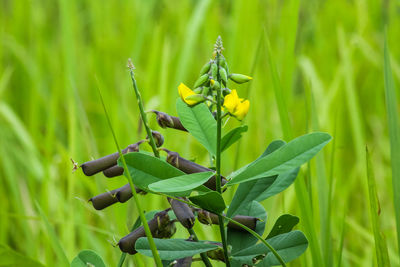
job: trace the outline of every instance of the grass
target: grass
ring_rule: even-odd
[[[0,183],[0,243],[48,266],[56,266],[64,255],[70,262],[81,249],[92,249],[99,253],[110,266],[117,264],[121,253],[113,245],[126,234],[138,215],[134,203],[117,204],[101,212],[95,211],[86,200],[95,195],[124,185],[125,178],[107,179],[100,174],[87,178],[79,171],[72,175],[70,157],[80,163],[115,151],[115,146],[97,95],[96,76],[103,88],[102,92],[119,143],[124,146],[145,137],[144,129],[139,129],[139,115],[126,66],[127,59],[131,57],[137,69],[136,76],[147,111],[154,108],[176,115],[175,102],[179,81],[191,85],[196,79],[199,69],[208,59],[217,35],[224,39],[225,55],[233,71],[255,76],[250,85],[237,87],[240,96],[248,92],[251,103],[250,112],[245,122],[250,127],[241,142],[224,153],[222,164],[224,174],[255,159],[273,139],[291,138],[315,130],[329,132],[335,139],[318,158],[303,168],[295,185],[286,190],[284,195],[267,200],[264,204],[268,212],[267,230],[271,228],[275,219],[284,212],[298,215],[301,220],[299,225],[311,243],[305,255],[289,266],[374,266],[383,259],[375,253],[376,247],[383,247],[376,240],[377,225],[386,243],[391,266],[400,266],[398,254],[399,190],[398,122],[396,118],[399,109],[400,49],[398,45],[400,33],[399,3],[395,1],[300,1],[296,0],[286,1],[124,1],[99,3],[95,1],[55,1],[21,0],[0,2]],[[184,134],[157,128],[154,117],[149,115],[150,126],[164,134],[166,147],[188,158],[203,154],[195,160],[207,166],[209,160],[199,144]],[[139,196],[146,211],[168,207],[163,197]],[[194,226],[200,239],[218,239],[218,228]],[[371,177],[375,177],[375,189],[380,205],[380,215],[371,217],[369,211],[372,204]],[[126,266],[149,266],[151,259],[139,255],[126,257]],[[371,167],[367,177],[364,146],[368,144]],[[186,238],[188,233],[181,228],[175,236]],[[224,131],[240,123],[230,120]],[[384,48],[385,26],[388,47]]]

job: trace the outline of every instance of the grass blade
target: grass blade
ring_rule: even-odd
[[[384,75],[385,87],[386,105],[388,122],[390,142],[391,159],[393,192],[395,212],[397,235],[398,248],[400,252],[400,149],[399,151],[400,143],[400,134],[398,114],[397,105],[396,90],[393,78],[390,64],[389,51],[387,41],[385,38],[384,55]]]
[[[366,147],[366,159],[367,175],[369,194],[370,209],[371,217],[371,221],[374,235],[376,255],[377,259],[378,267],[390,267],[390,263],[388,253],[387,245],[383,236],[380,230],[381,228],[379,219],[380,209],[375,180],[369,153]]]
[[[69,262],[67,257],[61,244],[54,230],[43,211],[42,210],[38,202],[35,202],[38,211],[41,218],[43,222],[48,235],[51,243],[59,261],[57,266],[69,266]]]

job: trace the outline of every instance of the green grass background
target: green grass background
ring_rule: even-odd
[[[252,105],[245,121],[250,129],[241,142],[225,152],[222,163],[225,174],[255,159],[272,140],[281,138],[287,141],[299,135],[316,130],[328,132],[335,138],[310,164],[304,166],[295,184],[283,193],[264,202],[268,214],[267,229],[271,228],[277,217],[284,212],[300,216],[299,229],[304,231],[310,242],[307,252],[290,266],[377,266],[375,247],[380,248],[384,239],[392,266],[399,266],[392,182],[390,144],[384,86],[384,34],[386,28],[394,85],[398,84],[400,77],[400,2],[395,0],[256,1],[166,0],[131,1],[21,0],[0,0],[0,243],[48,266],[62,266],[67,258],[70,262],[81,249],[93,249],[101,255],[110,267],[117,264],[120,254],[119,249],[113,246],[127,231],[138,216],[133,203],[117,204],[103,211],[95,211],[87,201],[90,197],[126,184],[124,178],[107,179],[100,174],[86,178],[80,170],[72,174],[70,157],[80,163],[117,151],[96,91],[99,83],[120,145],[125,146],[146,136],[139,126],[139,114],[126,65],[127,59],[131,57],[137,69],[136,76],[147,110],[155,108],[174,115],[178,83],[193,84],[202,65],[211,57],[213,45],[218,35],[222,36],[225,48],[224,53],[233,72],[252,75],[254,79],[250,84],[235,86],[240,96],[248,96]],[[166,141],[164,146],[207,166],[208,159],[204,149],[193,139],[182,133],[161,129]],[[371,221],[365,153],[368,144],[379,203],[374,211],[384,238],[376,244]],[[167,208],[167,202],[160,197],[147,195],[139,198],[146,211]],[[202,239],[219,239],[217,228],[196,224],[196,230]],[[152,266],[152,259],[139,255],[127,258],[129,266]],[[180,229],[175,236],[186,238],[188,233]],[[239,124],[231,119],[224,131]],[[149,116],[152,127],[158,129],[153,115]],[[224,196],[229,201],[230,192]]]

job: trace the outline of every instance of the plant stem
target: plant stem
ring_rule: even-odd
[[[148,125],[146,113],[144,110],[143,103],[140,92],[137,87],[136,81],[135,79],[133,69],[134,71],[134,67],[130,59],[128,61],[128,68],[129,68],[132,81],[139,108],[141,116],[141,118],[145,127],[154,155],[158,158],[160,157],[154,139],[152,135],[152,131]]]
[[[200,255],[206,267],[212,267],[212,265],[206,253],[204,252],[202,253],[200,253]],[[189,230],[188,228],[188,232],[189,232],[192,237],[193,235],[193,240],[197,242],[199,241],[195,232],[193,229],[194,228],[190,228]]]
[[[246,226],[230,218],[225,216],[222,214],[216,214],[227,220],[233,223],[247,231],[262,242],[265,246],[266,245],[278,260],[283,267],[287,267],[284,261],[277,251],[264,239],[257,233]],[[197,205],[182,199],[177,198],[173,196],[165,195],[166,196],[170,198],[175,199],[182,202],[192,206],[196,208],[202,209],[201,207]],[[165,194],[161,194],[159,195],[163,195]]]
[[[220,54],[217,50],[216,59],[218,69],[217,76],[217,80],[220,85],[217,91],[217,137],[216,160],[216,173],[217,171],[216,180],[216,188],[218,193],[222,194],[221,185],[221,129],[222,125],[221,110],[221,78],[219,74],[219,64]],[[228,253],[227,242],[225,232],[224,220],[223,220],[222,216],[218,215],[219,222],[219,226],[223,247],[225,262],[227,267],[230,267],[230,263]]]
[[[100,88],[98,86],[98,91],[107,120],[114,139],[114,141],[121,159],[123,163],[125,172],[128,177],[128,181],[130,185],[136,206],[145,231],[146,236],[147,236],[152,253],[157,267],[161,267],[163,266],[159,255],[154,241],[149,227],[142,208],[139,201],[134,185],[123,154],[122,153],[120,148],[114,131],[109,117],[105,106],[103,98],[101,94]]]

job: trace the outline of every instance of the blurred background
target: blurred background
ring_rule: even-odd
[[[99,253],[109,266],[116,265],[121,253],[115,243],[126,234],[138,215],[133,202],[118,203],[102,211],[96,211],[87,200],[93,196],[124,185],[126,181],[124,177],[108,179],[101,174],[86,178],[80,170],[72,174],[71,158],[80,163],[117,151],[96,89],[100,87],[120,145],[124,147],[146,137],[139,125],[139,113],[126,64],[129,57],[136,66],[136,77],[147,110],[156,109],[176,115],[175,104],[179,82],[192,86],[203,64],[211,58],[214,43],[218,35],[222,37],[225,49],[224,54],[232,72],[251,75],[255,78],[250,84],[229,86],[237,89],[240,96],[248,96],[251,103],[250,111],[244,122],[250,128],[239,143],[225,152],[222,164],[225,175],[259,156],[273,139],[287,140],[316,130],[330,133],[335,139],[310,164],[304,165],[295,184],[278,196],[269,199],[263,203],[268,213],[267,232],[280,214],[290,213],[300,217],[299,229],[305,232],[310,244],[305,254],[289,266],[376,266],[375,243],[369,202],[365,146],[369,148],[379,204],[374,213],[379,215],[380,230],[386,240],[391,266],[399,266],[392,182],[390,144],[384,86],[384,39],[386,29],[394,80],[397,86],[400,78],[400,2],[385,0],[325,0],[219,1],[203,0],[149,1],[0,0],[0,245],[10,253],[20,253],[47,266],[61,266],[64,257],[71,261],[81,249],[92,249]],[[201,164],[208,165],[208,156],[199,143],[185,134],[158,128],[154,115],[148,115],[152,127],[165,135],[165,147]],[[147,195],[139,198],[147,211],[166,208],[168,204],[164,198]],[[195,228],[201,239],[219,240],[217,228],[197,224]],[[152,259],[139,255],[128,257],[126,266],[152,266]],[[231,118],[224,131],[240,124]],[[179,229],[175,237],[187,238],[187,232]],[[232,192],[223,195],[228,202]]]

